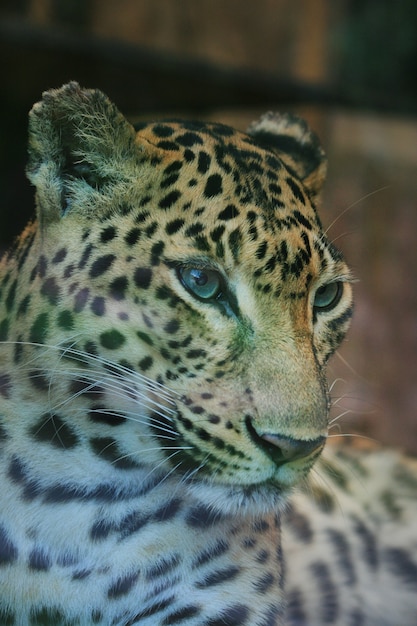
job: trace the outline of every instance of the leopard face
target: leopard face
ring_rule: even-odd
[[[4,441],[20,442],[17,456],[10,445],[10,470],[26,489],[35,471],[37,489],[52,489],[50,478],[62,489],[92,490],[106,474],[116,491],[127,488],[136,470],[148,476],[173,476],[191,492],[220,509],[275,506],[284,491],[305,476],[322,450],[327,434],[328,395],[324,375],[325,364],[345,334],[351,313],[350,275],[341,255],[326,238],[315,210],[325,171],[325,157],[316,139],[300,119],[267,115],[243,134],[222,125],[185,122],[160,122],[133,128],[101,92],[84,90],[74,83],[47,93],[31,112],[29,178],[36,187],[37,214],[2,265],[0,329],[3,343],[0,364]],[[43,467],[36,461],[41,450]]]

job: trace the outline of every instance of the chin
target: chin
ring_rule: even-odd
[[[238,485],[218,484],[206,481],[192,481],[187,487],[191,497],[218,515],[247,516],[252,516],[256,517],[272,513],[276,513],[285,509],[290,489],[270,482],[248,485]]]

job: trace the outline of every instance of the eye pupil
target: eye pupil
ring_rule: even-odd
[[[178,277],[185,289],[199,300],[206,301],[214,300],[218,298],[222,290],[222,281],[221,277],[217,271],[210,269],[205,269],[184,267],[180,267],[177,271]]]
[[[329,311],[336,307],[340,300],[342,296],[343,292],[343,283],[339,281],[337,282],[329,283],[322,286],[317,289],[314,300],[314,309],[318,312],[322,312]]]
[[[198,286],[202,286],[206,285],[208,281],[208,277],[206,273],[201,270],[195,269],[191,269],[190,271],[190,275],[193,279],[196,285]]]

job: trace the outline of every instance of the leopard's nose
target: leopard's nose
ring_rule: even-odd
[[[310,440],[302,440],[280,435],[267,433],[259,435],[259,443],[276,464],[280,465],[300,459],[309,457],[313,455],[318,455],[321,451],[326,441],[326,437],[322,436],[316,439]]]
[[[282,435],[272,433],[258,432],[254,427],[251,420],[247,420],[246,424],[248,432],[252,439],[273,461],[278,466],[301,459],[319,455],[326,441],[326,437],[322,436],[312,439],[297,439]]]

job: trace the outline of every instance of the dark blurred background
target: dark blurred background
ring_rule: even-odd
[[[170,115],[218,120],[243,128],[266,109],[291,110],[304,116],[320,136],[330,159],[329,178],[324,194],[322,215],[330,236],[344,251],[357,277],[355,318],[350,335],[328,370],[336,405],[332,411],[335,418],[345,412],[331,432],[361,433],[417,451],[417,375],[416,370],[417,316],[417,2],[409,0],[176,0],[0,0],[0,182],[1,186],[0,249],[5,249],[33,212],[33,194],[24,176],[28,111],[44,90],[75,78],[84,86],[102,88],[131,119]]]

